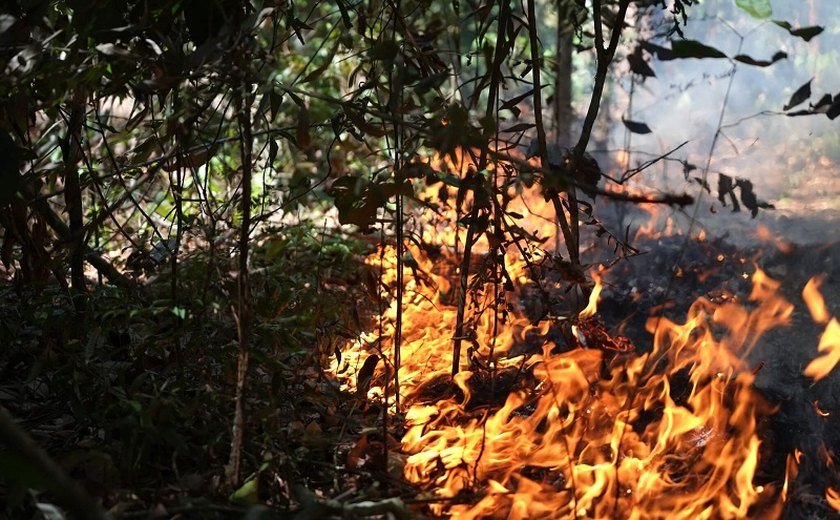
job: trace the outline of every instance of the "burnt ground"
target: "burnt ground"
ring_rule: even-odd
[[[802,375],[803,368],[818,355],[817,345],[825,326],[813,321],[801,295],[803,287],[811,277],[819,275],[825,278],[820,290],[831,315],[840,315],[840,239],[837,235],[837,221],[830,212],[814,214],[818,217],[801,217],[789,212],[768,213],[756,221],[742,215],[735,218],[720,214],[722,222],[703,242],[678,236],[640,240],[637,244],[643,254],[620,262],[611,269],[606,279],[599,311],[608,325],[628,336],[641,350],[652,344],[652,336],[644,329],[648,316],[663,315],[679,323],[683,323],[690,304],[699,297],[715,299],[733,298],[745,304],[752,284],[746,274],[753,274],[756,265],[781,283],[781,292],[795,307],[789,326],[774,328],[762,337],[749,358],[749,364],[757,371],[755,387],[778,411],[762,423],[763,461],[758,477],[772,483],[784,475],[785,456],[798,448],[803,454],[799,475],[791,487],[791,494],[783,518],[831,518],[837,515],[822,499],[826,485],[838,486],[837,469],[826,465],[823,445],[837,462],[840,455],[840,367],[817,383]],[[758,237],[755,231],[759,222],[770,230],[771,236]]]

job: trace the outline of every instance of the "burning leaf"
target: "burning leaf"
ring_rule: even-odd
[[[589,296],[587,305],[579,314],[579,318],[587,318],[595,315],[597,311],[597,304],[602,288],[601,277],[593,274],[595,284]]]
[[[646,134],[653,133],[649,126],[645,123],[628,120],[622,118],[623,123],[631,132],[641,134]]]
[[[828,375],[840,361],[840,325],[835,318],[831,318],[823,334],[820,339],[818,349],[822,354],[813,360],[808,364],[803,372],[804,375],[811,378],[816,382]]]
[[[810,98],[811,94],[811,85],[813,78],[798,88],[791,97],[789,101],[783,108],[784,111],[787,111],[796,106],[804,102]]]

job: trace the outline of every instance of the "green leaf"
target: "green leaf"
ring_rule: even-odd
[[[824,28],[820,26],[811,26],[794,29],[790,23],[785,21],[773,20],[772,23],[788,31],[792,35],[800,38],[807,42],[824,31]]]
[[[258,478],[253,478],[253,479],[246,481],[240,488],[236,490],[229,496],[229,500],[231,503],[245,505],[252,505],[258,503]]]
[[[727,58],[726,54],[716,48],[708,46],[695,40],[676,40],[672,42],[672,53],[675,58],[695,58],[699,59],[708,58]]]
[[[765,19],[772,15],[772,9],[770,0],[736,0],[735,3],[738,7],[753,17],[760,19]]]

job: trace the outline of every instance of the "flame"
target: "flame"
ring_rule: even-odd
[[[790,483],[797,478],[799,469],[800,461],[802,454],[801,450],[795,449],[793,453],[789,453],[786,458],[785,479],[781,490],[780,497],[782,501],[785,501],[789,495]]]
[[[818,349],[822,354],[810,362],[803,371],[803,374],[817,381],[827,376],[834,368],[840,360],[840,323],[837,322],[836,318],[832,317],[821,337],[819,342]]]
[[[840,512],[840,491],[836,490],[831,487],[826,488],[826,499],[829,505],[836,511]]]
[[[578,314],[582,318],[587,318],[595,315],[597,311],[597,304],[602,288],[601,277],[597,274],[593,272],[592,274],[595,284],[589,297],[587,306]]]
[[[815,277],[810,279],[803,290],[803,297],[814,321],[821,324],[828,323],[819,341],[818,350],[822,354],[810,362],[803,371],[803,374],[817,381],[827,376],[840,361],[840,325],[835,318],[831,316],[827,309],[819,289],[823,278]]]
[[[530,284],[540,262],[552,256],[544,250],[477,242],[478,253],[495,252],[510,280],[497,286],[474,275],[468,320],[457,376],[451,377],[453,335],[457,311],[457,247],[464,242],[463,228],[456,232],[430,225],[420,228],[423,240],[438,244],[434,260],[414,241],[405,245],[414,267],[405,270],[399,394],[406,424],[401,443],[405,458],[404,477],[440,500],[429,505],[433,513],[466,518],[666,518],[670,519],[776,517],[798,468],[798,456],[789,455],[784,485],[780,489],[755,483],[761,445],[757,430],[758,419],[771,412],[753,388],[754,372],[745,360],[765,331],[788,323],[794,307],[779,294],[780,284],[756,267],[747,305],[698,299],[691,307],[683,324],[664,318],[649,318],[647,328],[654,336],[652,348],[642,352],[607,351],[597,348],[571,348],[558,338],[559,321],[530,322],[517,294]],[[391,298],[378,327],[347,346],[329,368],[347,390],[355,390],[359,369],[373,353],[388,361],[393,357],[397,303]],[[511,205],[507,219],[546,238],[555,233],[552,211],[537,192],[529,196]],[[389,245],[365,260],[381,274],[383,292],[397,283],[396,249]],[[390,361],[378,364],[367,394],[370,400],[393,394],[394,368]],[[840,355],[833,317],[819,347],[828,361],[811,370],[816,378]],[[595,315],[602,277],[592,272],[595,285],[579,320]],[[467,170],[449,160],[433,159],[462,178]],[[426,219],[458,220],[451,214]]]
[[[826,307],[824,299],[818,289],[822,284],[824,280],[820,277],[812,277],[805,286],[802,294],[813,320],[818,323],[824,324],[829,321],[830,315]]]

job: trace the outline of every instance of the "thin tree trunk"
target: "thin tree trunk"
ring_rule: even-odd
[[[77,166],[83,152],[81,145],[81,137],[85,106],[84,102],[85,96],[77,90],[69,104],[69,115],[67,133],[62,144],[65,189],[64,196],[66,208],[69,217],[71,285],[76,295],[83,295],[86,291],[86,282],[84,272],[85,242],[83,206],[81,184]]]
[[[251,218],[252,145],[253,141],[250,113],[252,94],[244,93],[245,105],[240,100],[238,109],[241,140],[242,193],[241,206],[242,219],[239,234],[238,304],[236,315],[239,350],[234,414],[231,450],[229,465],[231,486],[238,486],[240,480],[242,447],[244,436],[245,414],[245,398],[249,359],[249,340],[251,325],[251,297],[248,262]]]

